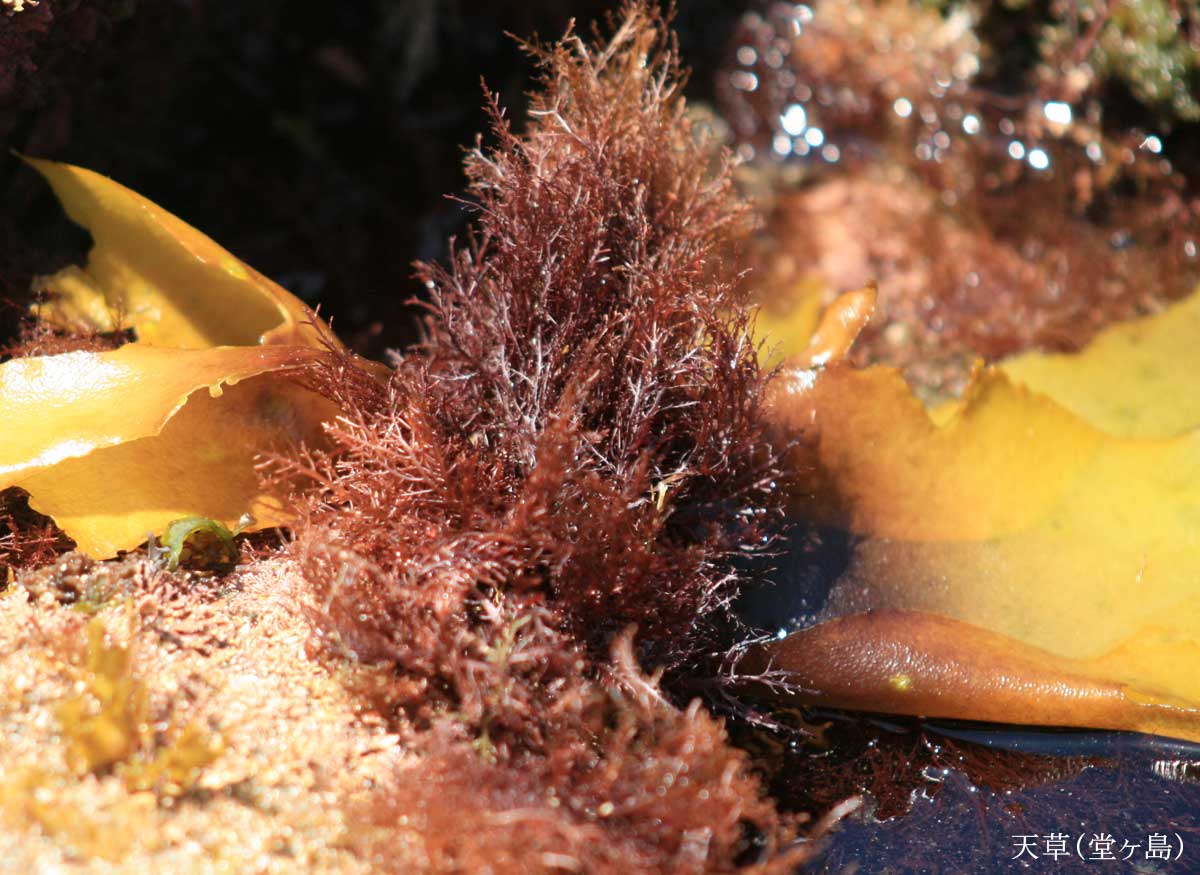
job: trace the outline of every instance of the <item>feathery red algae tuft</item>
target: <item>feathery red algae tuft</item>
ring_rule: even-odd
[[[791,865],[781,850],[796,833],[767,799],[744,754],[729,746],[720,723],[695,705],[680,711],[642,670],[693,665],[739,583],[733,560],[762,549],[766,521],[775,511],[776,459],[764,435],[760,412],[764,383],[731,266],[722,260],[747,228],[748,213],[731,188],[728,155],[719,160],[686,115],[674,45],[662,17],[637,3],[626,8],[608,42],[591,46],[572,33],[551,46],[526,46],[542,73],[524,134],[515,133],[491,94],[492,145],[471,150],[465,163],[478,222],[445,264],[417,267],[430,290],[424,347],[401,361],[385,385],[360,375],[347,359],[317,365],[310,380],[351,412],[329,429],[337,449],[287,464],[314,487],[297,500],[306,522],[294,548],[310,588],[312,619],[328,649],[380,667],[356,675],[372,707],[385,713],[417,761],[366,803],[385,813],[365,840],[374,858],[441,869],[538,858],[589,871],[613,871],[636,859],[644,871],[728,871],[747,861]]]

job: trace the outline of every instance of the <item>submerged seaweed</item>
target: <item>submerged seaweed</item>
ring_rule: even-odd
[[[694,665],[711,641],[711,626],[741,586],[731,561],[762,550],[764,524],[776,510],[776,460],[764,434],[760,408],[765,384],[732,272],[720,259],[745,229],[746,207],[734,197],[727,156],[711,171],[711,150],[685,115],[675,51],[660,17],[635,4],[626,10],[609,42],[592,47],[571,33],[557,45],[527,47],[543,72],[524,135],[513,133],[492,96],[493,145],[470,151],[466,166],[478,225],[445,266],[420,265],[430,296],[426,343],[381,384],[345,360],[314,367],[310,382],[351,411],[328,430],[338,449],[281,465],[308,478],[313,488],[296,499],[306,521],[294,550],[311,590],[313,621],[331,651],[388,669],[368,683],[370,703],[386,715],[420,763],[384,785],[366,802],[376,826],[406,820],[411,829],[371,834],[368,845],[403,871],[416,854],[434,868],[474,869],[485,861],[529,860],[590,871],[725,871],[749,861],[785,868],[808,850],[780,853],[795,832],[766,799],[745,755],[727,744],[722,726],[695,703],[680,711],[643,671]]]

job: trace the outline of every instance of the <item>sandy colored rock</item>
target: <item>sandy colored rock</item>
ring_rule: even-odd
[[[377,722],[360,718],[342,683],[305,652],[311,630],[298,609],[293,567],[277,559],[245,567],[222,579],[165,575],[144,559],[97,566],[84,574],[106,574],[120,564],[133,592],[106,605],[98,612],[115,644],[132,646],[135,674],[148,687],[155,734],[164,737],[172,720],[197,722],[222,739],[224,750],[183,795],[129,791],[120,764],[109,774],[75,776],[67,765],[62,727],[55,708],[78,690],[89,615],[55,600],[50,592],[32,596],[24,578],[0,597],[0,710],[6,737],[0,763],[0,872],[63,871],[154,872],[358,872],[370,868],[340,845],[345,829],[339,801],[400,759],[399,747]],[[70,576],[70,561],[59,564]]]

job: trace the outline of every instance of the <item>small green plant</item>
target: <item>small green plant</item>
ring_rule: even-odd
[[[170,571],[180,567],[207,568],[217,568],[231,565],[237,560],[238,548],[233,538],[243,530],[244,525],[239,525],[232,531],[221,522],[200,516],[191,516],[175,520],[169,523],[163,536],[163,546],[166,551],[166,566]]]

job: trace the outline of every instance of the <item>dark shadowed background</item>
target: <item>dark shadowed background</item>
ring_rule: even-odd
[[[574,17],[583,31],[615,4],[596,0],[378,0],[349,4],[299,4],[273,0],[239,2],[103,0],[46,0],[0,23],[0,137],[7,149],[80,164],[110,175],[185,219],[331,317],[340,335],[370,355],[413,339],[413,323],[404,303],[420,290],[411,277],[411,261],[442,257],[448,236],[462,231],[466,210],[445,196],[462,190],[461,152],[483,127],[481,78],[497,93],[519,124],[532,68],[511,34],[556,38]],[[84,251],[86,239],[71,235],[44,184],[7,154],[0,161],[0,297],[12,302],[0,316],[0,338],[12,336],[31,274]],[[686,61],[700,71],[689,85],[696,96],[707,95],[720,53],[744,4],[735,0],[681,0],[676,20]]]

